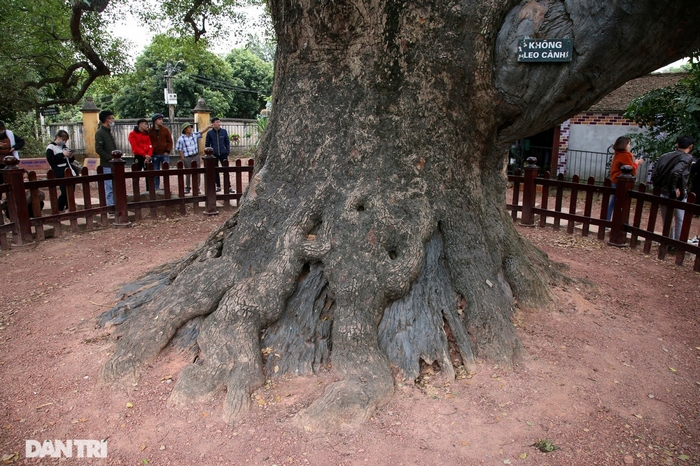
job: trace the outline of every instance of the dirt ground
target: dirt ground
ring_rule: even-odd
[[[320,394],[333,375],[286,379],[256,391],[252,416],[232,427],[221,422],[222,393],[213,403],[171,409],[166,402],[187,356],[170,350],[160,355],[139,384],[123,391],[96,384],[96,375],[113,348],[107,331],[97,326],[95,317],[115,304],[118,286],[161,263],[182,257],[226,218],[192,215],[186,218],[147,220],[126,229],[107,228],[45,241],[35,247],[0,252],[0,455],[4,464],[58,464],[59,459],[25,459],[25,440],[108,439],[107,459],[68,459],[69,463],[143,465],[419,465],[524,464],[541,465],[700,464],[700,274],[692,272],[692,260],[680,267],[631,250],[608,247],[604,243],[546,229],[518,229],[557,262],[567,265],[571,281],[553,289],[554,300],[547,309],[520,309],[516,316],[517,331],[528,353],[513,371],[482,361],[473,376],[443,384],[427,379],[421,388],[413,384],[398,385],[392,401],[378,411],[360,431],[321,433],[294,428],[291,417]],[[546,439],[559,449],[542,453],[532,443]]]

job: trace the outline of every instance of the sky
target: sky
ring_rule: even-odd
[[[152,40],[155,34],[148,27],[144,26],[130,13],[127,11],[122,20],[115,23],[110,31],[116,36],[127,40],[131,43],[131,47],[127,54],[131,57],[129,62],[133,64],[136,58]],[[227,53],[233,48],[242,44],[235,41],[216,41],[211,49],[214,53],[221,54]],[[256,18],[262,13],[261,7],[246,7],[241,9],[251,17]]]

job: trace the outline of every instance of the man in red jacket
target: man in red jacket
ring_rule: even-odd
[[[128,137],[132,152],[136,160],[137,167],[137,171],[143,171],[145,164],[151,162],[152,150],[151,140],[148,129],[148,121],[145,119],[140,119]],[[148,181],[147,180],[146,189],[149,190]]]

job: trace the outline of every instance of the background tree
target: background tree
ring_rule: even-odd
[[[38,2],[25,2],[17,0],[8,0],[3,7],[0,24],[6,38],[0,58],[0,86],[3,90],[3,97],[0,102],[0,116],[9,120],[18,112],[59,104],[75,104],[82,98],[88,88],[97,78],[122,70],[125,64],[120,49],[123,44],[104,33],[109,23],[107,19],[99,14],[107,5],[106,1],[88,0],[72,2],[49,0]]]
[[[202,248],[168,269],[160,269],[136,282],[130,298],[103,318],[124,322],[115,329],[115,350],[100,374],[105,383],[135,378],[169,342],[197,333],[195,362],[182,369],[170,398],[174,404],[210,399],[225,387],[224,418],[233,423],[248,412],[251,392],[269,377],[310,372],[331,366],[337,378],[297,419],[308,429],[358,425],[393,393],[392,364],[398,377],[413,378],[421,361],[438,365],[447,380],[454,375],[453,363],[471,370],[477,357],[509,365],[523,352],[510,319],[515,305],[538,306],[547,301],[551,266],[543,255],[519,237],[505,208],[505,158],[510,141],[541,131],[587,107],[622,83],[678,59],[700,46],[700,37],[690,33],[700,15],[700,3],[690,0],[661,3],[654,0],[507,1],[430,2],[269,0],[278,42],[272,116],[256,155],[256,174],[236,214],[211,236]],[[568,63],[518,63],[518,40],[525,37],[574,38],[573,60]]]
[[[162,89],[166,88],[165,68],[168,63],[179,63],[177,72],[172,79],[173,89],[178,96],[177,116],[191,116],[191,110],[201,96],[205,99],[213,114],[222,117],[253,118],[265,104],[263,95],[269,95],[271,91],[273,69],[271,63],[266,63],[255,55],[243,49],[233,49],[225,60],[209,50],[207,40],[194,41],[191,37],[175,37],[169,34],[155,36],[152,42],[136,60],[134,72],[121,75],[118,80],[121,84],[113,99],[115,112],[121,117],[139,117],[157,112],[167,114],[167,107],[164,102]]]
[[[121,117],[141,117],[157,112],[167,114],[163,91],[166,87],[165,69],[168,63],[178,63],[179,70],[172,79],[173,89],[178,96],[178,104],[176,108],[176,116],[190,116],[198,98],[205,97],[209,106],[215,114],[224,114],[229,110],[231,97],[228,92],[210,88],[208,84],[199,81],[202,76],[214,83],[219,82],[229,83],[231,76],[231,68],[227,62],[208,50],[207,40],[196,41],[191,37],[177,37],[170,34],[162,34],[154,37],[152,42],[136,60],[135,71],[124,77],[124,86],[114,95],[114,110]]]
[[[700,140],[700,56],[697,52],[691,58],[690,62],[685,68],[689,75],[675,85],[651,91],[633,100],[626,110],[625,116],[647,130],[646,132],[631,135],[635,152],[648,156],[655,161],[661,154],[671,151],[675,146],[677,137],[683,135],[692,135],[696,140]]]
[[[245,48],[233,49],[225,58],[230,65],[233,78],[242,82],[241,88],[234,90],[231,108],[231,116],[253,119],[266,104],[265,98],[271,94],[273,77],[273,62],[265,62],[257,55]]]

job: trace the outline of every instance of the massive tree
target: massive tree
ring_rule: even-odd
[[[100,374],[105,383],[134,379],[168,343],[196,334],[196,360],[182,369],[170,398],[174,405],[209,398],[225,387],[224,418],[231,423],[244,416],[250,405],[250,393],[268,377],[311,372],[330,365],[338,379],[299,416],[300,423],[311,428],[357,425],[393,394],[393,377],[416,378],[420,361],[439,365],[443,376],[453,377],[455,365],[473,369],[476,357],[512,365],[522,351],[510,319],[516,304],[536,306],[547,301],[551,268],[545,256],[520,238],[505,210],[504,162],[509,142],[544,129],[586,107],[622,83],[682,57],[700,44],[692,29],[700,15],[697,1],[615,0],[444,1],[346,0],[319,2],[304,0],[270,0],[269,5],[278,39],[272,116],[257,153],[255,176],[238,211],[199,250],[178,263],[144,276],[120,305],[102,318],[117,322],[115,350]],[[516,56],[519,38],[573,38],[573,61],[566,63],[519,63]]]

